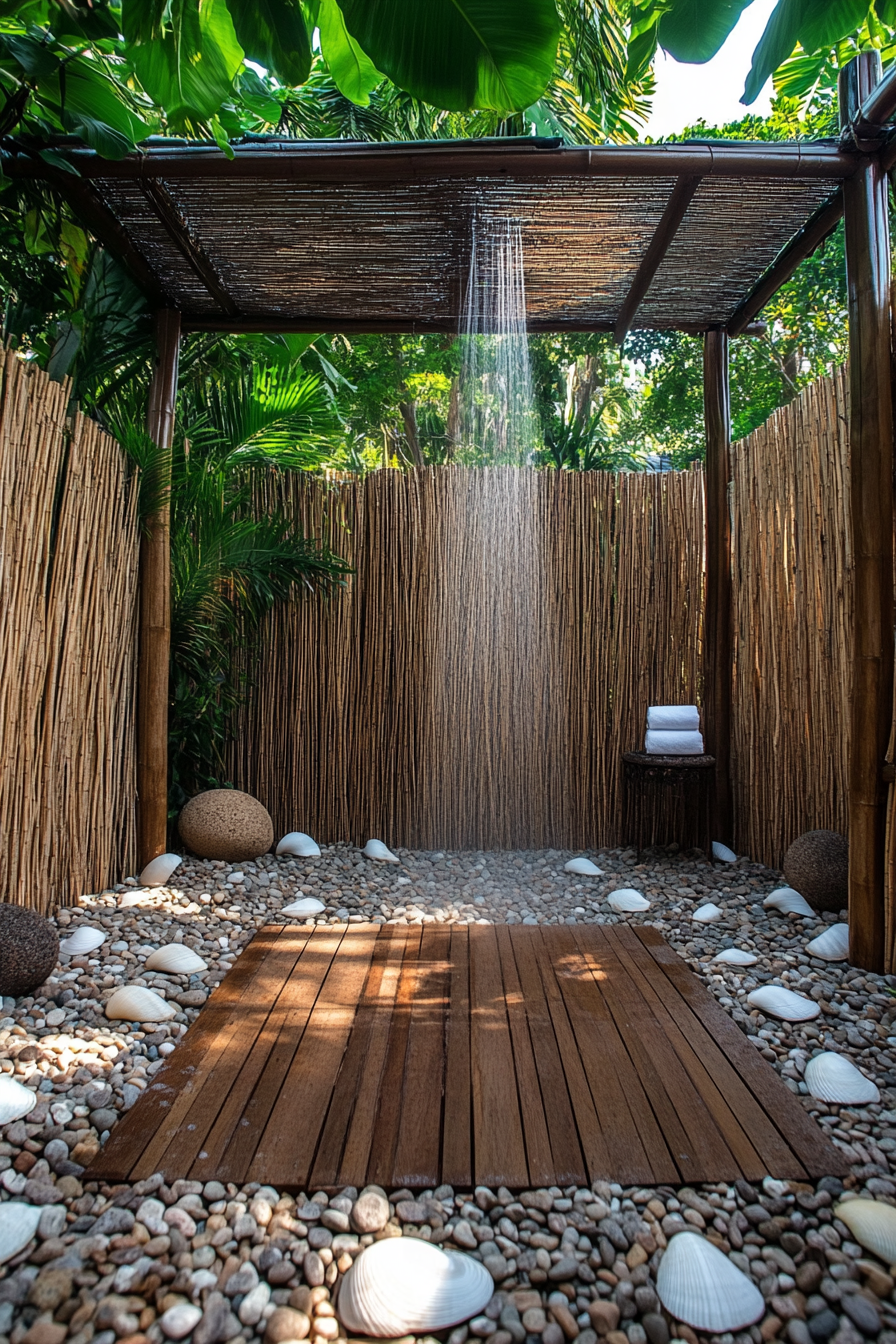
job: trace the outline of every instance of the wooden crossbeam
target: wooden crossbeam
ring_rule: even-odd
[[[200,242],[191,232],[171,195],[160,181],[148,178],[139,182],[141,191],[156,216],[167,232],[169,237],[226,316],[233,318],[239,317],[239,310]]]
[[[700,176],[683,175],[678,178],[656,229],[635,275],[628,293],[622,305],[614,330],[615,340],[621,345],[629,331],[637,311],[674,239],[690,204],[702,180]]]

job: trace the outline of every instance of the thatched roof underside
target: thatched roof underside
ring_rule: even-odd
[[[110,166],[94,157],[75,155],[100,216],[111,216],[156,281],[158,298],[181,311],[186,325],[310,330],[457,330],[476,212],[521,220],[529,323],[532,330],[613,329],[659,228],[661,260],[630,322],[636,328],[699,330],[726,324],[771,264],[810,216],[834,196],[850,164],[829,146],[806,169],[795,157],[792,177],[772,155],[764,177],[761,153],[754,154],[748,175],[736,176],[738,159],[720,171],[718,155],[707,162],[677,228],[668,226],[669,202],[689,165],[685,147],[669,157],[669,171],[649,172],[659,153],[568,150],[514,151],[423,148],[295,145],[238,150],[236,162],[212,161],[207,150],[150,148],[143,156]]]

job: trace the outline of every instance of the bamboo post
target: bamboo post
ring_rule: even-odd
[[[731,537],[729,502],[730,462],[730,413],[728,337],[724,329],[707,330],[704,337],[704,413],[706,448],[706,584],[704,678],[705,724],[708,750],[716,759],[716,777],[714,821],[716,833],[714,838],[731,845],[733,838],[733,814],[730,767],[732,711],[732,626]]]
[[[849,902],[850,962],[876,972],[884,970],[885,787],[882,775],[891,724],[894,632],[893,549],[893,415],[891,382],[890,265],[886,174],[870,154],[843,187],[848,298],[850,370],[850,483],[854,562],[854,623],[852,643],[853,672],[850,735],[849,801]],[[881,77],[880,54],[873,51],[860,54],[841,73],[839,86],[841,126],[849,126]]]
[[[169,656],[170,652],[170,507],[167,497],[148,519],[141,541],[140,580],[137,750],[138,754],[138,861],[141,868],[166,849],[167,810]],[[170,448],[172,442],[177,384],[181,313],[165,308],[155,315],[156,364],[148,398],[147,431],[160,450],[164,464],[159,475],[160,486],[170,482]]]

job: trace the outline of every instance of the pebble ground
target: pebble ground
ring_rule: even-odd
[[[34,1111],[3,1129],[0,1144],[0,1197],[43,1207],[37,1238],[0,1270],[0,1344],[163,1344],[170,1339],[202,1344],[332,1344],[346,1337],[338,1317],[338,1282],[362,1247],[383,1236],[414,1235],[481,1257],[495,1280],[495,1294],[482,1316],[441,1337],[455,1344],[479,1338],[498,1344],[659,1344],[706,1339],[665,1314],[656,1294],[656,1272],[669,1236],[687,1225],[704,1232],[760,1288],[768,1307],[762,1320],[742,1332],[714,1337],[722,1344],[757,1344],[779,1338],[795,1344],[896,1344],[896,1300],[890,1267],[859,1247],[831,1209],[844,1190],[896,1204],[896,980],[809,958],[805,944],[837,916],[798,918],[763,909],[762,898],[782,882],[779,875],[741,858],[736,865],[711,864],[699,853],[604,851],[589,854],[605,872],[603,878],[579,878],[563,872],[570,852],[432,853],[398,851],[399,865],[372,863],[351,846],[335,844],[314,859],[264,859],[236,866],[187,859],[164,889],[142,890],[134,879],[56,915],[61,937],[88,923],[108,935],[100,950],[84,958],[64,958],[34,997],[2,1001],[0,1068],[39,1093]],[[112,1187],[82,1181],[84,1169],[121,1112],[129,1110],[255,931],[298,895],[316,896],[327,905],[320,921],[649,923],[658,927],[847,1156],[852,1174],[844,1180],[626,1189],[599,1181],[588,1189],[394,1191],[285,1194],[267,1187],[150,1179],[134,1186]],[[879,1084],[881,1102],[853,1109],[822,1104],[809,1096],[802,1077],[807,1060],[820,1049],[840,1050]],[[155,1028],[107,1021],[102,1005],[121,984],[144,984],[178,1005],[175,1018]],[[822,1013],[812,1022],[788,1025],[764,1017],[745,1002],[751,988],[777,982],[817,999]],[[178,940],[202,955],[209,971],[183,978],[145,972],[149,951]],[[644,915],[615,916],[605,898],[620,886],[635,886],[652,901]],[[737,944],[760,958],[747,969],[710,964],[715,952]],[[718,923],[696,924],[692,913],[710,899],[724,910]]]

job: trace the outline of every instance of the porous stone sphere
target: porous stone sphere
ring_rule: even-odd
[[[254,859],[269,851],[273,842],[273,826],[271,816],[260,802],[246,793],[231,789],[216,789],[203,792],[190,799],[181,812],[178,823],[180,835],[187,847],[195,854],[204,859],[238,862]]]
[[[30,993],[44,982],[56,966],[59,954],[59,940],[55,926],[35,911],[9,903],[0,903],[0,996],[18,998]]]
[[[814,830],[801,835],[789,848],[784,859],[783,868],[788,884],[800,893],[815,910],[837,913],[848,905],[848,840],[839,833],[828,830]]]

